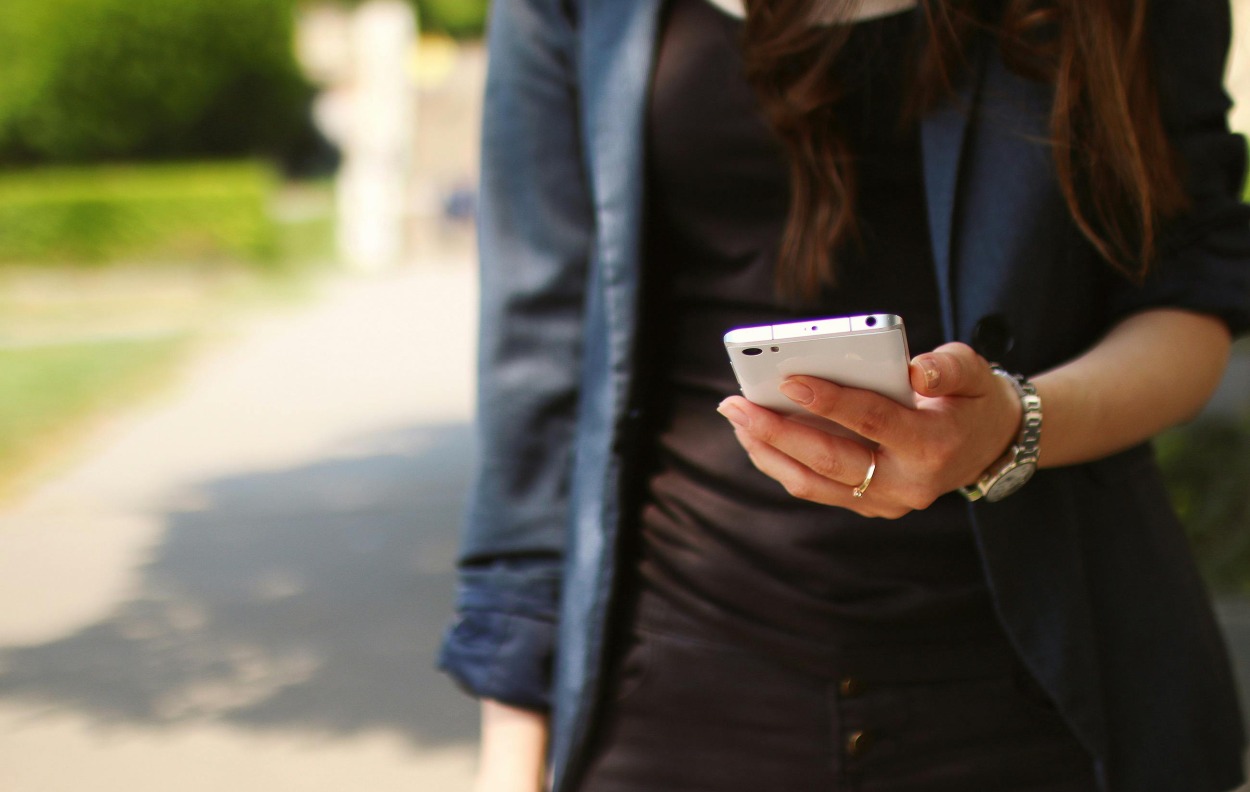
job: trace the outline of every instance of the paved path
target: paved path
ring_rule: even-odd
[[[164,398],[104,428],[78,462],[0,514],[0,792],[219,792],[340,792],[344,790],[450,792],[467,789],[472,762],[473,706],[431,668],[438,635],[450,612],[455,531],[469,457],[473,279],[466,266],[446,263],[372,278],[336,280],[317,302],[254,321],[199,360]],[[1226,602],[1220,611],[1250,690],[1250,602]]]
[[[473,280],[467,267],[448,263],[372,278],[335,280],[317,302],[258,319],[209,350],[162,399],[103,428],[79,461],[0,513],[0,791],[5,792],[129,792],[410,790],[452,792],[468,788],[475,724],[472,704],[431,668],[440,630],[450,613],[455,532],[469,458]]]

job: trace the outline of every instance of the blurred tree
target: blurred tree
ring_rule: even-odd
[[[489,4],[489,0],[411,0],[417,9],[420,27],[423,32],[439,32],[458,38],[474,38],[482,36]]]
[[[307,113],[311,92],[299,73],[292,54],[292,2],[288,0],[2,0],[0,10],[0,162],[87,162],[125,159],[265,155],[296,166],[313,155],[318,143]]]

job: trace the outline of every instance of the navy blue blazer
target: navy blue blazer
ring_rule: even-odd
[[[643,116],[661,0],[495,0],[490,26],[481,187],[480,252],[482,263],[478,466],[463,537],[459,613],[444,642],[440,664],[474,694],[551,712],[555,789],[566,789],[576,775],[601,684],[606,621],[614,589],[622,480],[638,415],[631,403],[643,194]],[[1008,71],[991,41],[982,43],[958,95],[922,120],[922,146],[930,228],[946,339],[969,342],[1013,370],[1034,374],[1080,354],[1129,313],[1167,305],[1220,316],[1238,333],[1250,325],[1250,219],[1237,198],[1245,168],[1246,144],[1225,126],[1229,101],[1220,85],[1229,35],[1228,6],[1223,0],[1154,0],[1152,32],[1168,128],[1183,158],[1193,211],[1169,227],[1156,271],[1144,286],[1133,285],[1102,262],[1075,228],[1056,182],[1046,139],[1051,90]],[[1016,649],[1094,758],[1105,789],[1120,792],[1218,792],[1240,783],[1243,734],[1224,646],[1148,446],[1088,464],[1041,471],[1021,492],[997,504],[969,504],[976,537],[1000,621]]]

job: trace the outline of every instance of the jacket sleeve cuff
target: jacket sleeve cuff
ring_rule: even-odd
[[[1160,260],[1159,265],[1140,287],[1122,286],[1113,297],[1112,313],[1117,319],[1139,311],[1162,307],[1174,307],[1217,316],[1225,322],[1235,337],[1250,331],[1250,207],[1237,206],[1225,213],[1220,224],[1212,224],[1200,232],[1204,234],[1200,250],[1178,246]]]
[[[486,568],[468,569],[463,572],[458,604],[458,618],[446,632],[437,665],[470,694],[530,710],[547,710],[550,706],[551,673],[556,635],[556,615],[559,585],[558,570],[544,565],[508,566],[499,565]]]

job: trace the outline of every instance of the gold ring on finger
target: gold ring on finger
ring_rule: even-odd
[[[876,468],[876,464],[875,451],[870,451],[870,463],[865,477],[861,484],[853,489],[852,494],[854,498],[862,498],[873,480]]]

